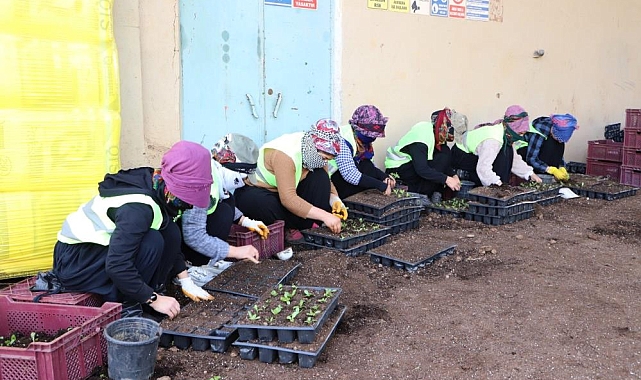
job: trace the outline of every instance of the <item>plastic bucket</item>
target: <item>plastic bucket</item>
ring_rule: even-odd
[[[137,317],[120,319],[112,322],[104,329],[104,335],[107,341],[108,365],[108,374],[111,379],[118,380],[147,380],[151,378],[155,369],[157,351],[159,339],[162,334],[162,329],[158,323],[149,319]]]
[[[469,191],[470,190],[475,187],[475,183],[473,181],[463,180],[460,183],[460,190],[457,192],[456,197],[461,198],[466,198]]]
[[[547,174],[538,174],[542,181],[542,183],[547,184],[551,184],[556,182],[555,178],[553,175]]]

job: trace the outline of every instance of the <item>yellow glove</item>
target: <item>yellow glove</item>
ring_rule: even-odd
[[[547,170],[546,168],[546,173],[550,174],[554,176],[556,180],[561,181],[562,181],[564,176],[562,172],[557,168],[552,166],[548,166]]]
[[[563,177],[561,180],[562,181],[568,181],[570,178],[569,174],[566,169],[565,167],[559,167],[559,171],[562,173]]]
[[[345,206],[340,200],[335,200],[332,204],[332,214],[336,215],[338,217],[342,220],[346,220],[348,216],[347,208]]]
[[[267,239],[270,232],[268,228],[262,221],[258,221],[245,217],[244,216],[241,222],[241,226],[245,227],[252,231],[257,233],[262,239]]]

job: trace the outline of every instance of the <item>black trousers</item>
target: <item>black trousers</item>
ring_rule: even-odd
[[[338,170],[332,175],[331,180],[335,187],[340,198],[344,199],[350,196],[368,189],[370,188],[357,185],[353,185],[347,182],[342,176]],[[357,169],[363,174],[383,181],[387,176],[384,172],[377,168],[371,160],[365,159],[356,164]]]
[[[104,301],[117,302],[129,301],[119,290],[107,273],[105,264],[109,247],[91,243],[69,244],[57,242],[54,248],[54,272],[58,277],[63,287],[68,291],[89,292],[102,295]],[[172,278],[185,268],[184,257],[180,252],[181,238],[180,230],[174,222],[170,222],[163,230],[149,230],[144,236],[136,255],[131,258],[137,271],[144,282],[154,289],[160,289]]]
[[[245,216],[256,220],[260,220],[267,225],[272,224],[277,220],[285,220],[285,228],[302,229],[306,229],[311,228],[313,223],[321,221],[303,218],[295,215],[288,210],[281,204],[278,193],[267,189],[250,186],[245,186],[235,190],[236,206],[242,211]],[[309,172],[305,179],[301,180],[298,185],[296,191],[297,195],[314,206],[329,212],[331,208],[329,204],[330,184],[330,179],[326,171],[318,169],[314,171]]]
[[[213,213],[207,216],[206,227],[206,231],[208,235],[227,241],[231,228],[232,223],[234,222],[235,206],[235,202],[233,196],[230,197],[220,202]],[[182,249],[186,260],[197,266],[205,265],[209,262],[210,258],[194,250],[182,241]],[[181,226],[180,221],[178,226]]]
[[[395,170],[403,184],[407,185],[409,191],[430,196],[436,191],[443,193],[445,191],[446,185],[438,182],[428,180],[420,176],[416,171],[412,162],[409,162],[402,165],[397,169]],[[436,171],[449,176],[449,175],[453,174],[452,161],[450,150],[443,147],[442,152],[435,152],[432,160],[428,161],[429,166]],[[393,172],[393,170],[388,170],[388,172]]]

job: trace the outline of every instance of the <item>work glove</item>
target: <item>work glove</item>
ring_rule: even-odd
[[[546,173],[550,174],[554,176],[556,180],[561,181],[563,180],[564,176],[562,172],[557,168],[552,166],[548,166],[547,170],[546,168]]]
[[[262,239],[267,239],[270,232],[268,228],[262,221],[258,221],[245,217],[241,220],[241,226],[245,227],[252,231],[257,233]]]
[[[348,216],[347,208],[346,207],[340,199],[336,196],[332,196],[331,198],[330,196],[330,204],[332,208],[332,214],[336,216],[342,220],[347,220]]]
[[[562,173],[563,177],[561,180],[562,181],[568,181],[570,178],[569,174],[566,169],[565,167],[559,167],[559,171]]]
[[[190,276],[185,278],[178,279],[180,283],[182,290],[183,294],[195,302],[199,302],[203,300],[213,300],[214,298],[213,296],[194,283]]]

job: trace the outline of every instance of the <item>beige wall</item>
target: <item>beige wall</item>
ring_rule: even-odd
[[[343,1],[342,122],[346,121],[357,106],[366,103],[376,104],[390,119],[385,140],[377,142],[377,163],[383,163],[382,149],[395,142],[417,121],[428,120],[434,110],[448,106],[467,115],[471,126],[500,118],[510,104],[520,104],[534,117],[556,113],[571,113],[576,116],[581,127],[574,135],[566,150],[566,160],[585,161],[588,140],[603,138],[603,127],[607,124],[624,121],[625,108],[641,108],[641,8],[641,1],[571,0],[558,1],[548,0],[503,0],[503,22],[479,22],[367,9],[363,1]],[[545,49],[544,57],[533,59],[533,51]]]
[[[114,7],[115,35],[119,53],[120,69],[122,122],[121,145],[121,159],[123,168],[139,166],[159,166],[162,155],[172,144],[180,139],[180,58],[178,4],[176,0],[116,0]]]
[[[641,30],[641,1],[571,0],[502,0],[502,22],[478,22],[368,9],[365,0],[337,0],[339,15],[337,56],[342,64],[336,71],[337,119],[345,123],[360,104],[376,104],[390,119],[386,138],[377,142],[377,163],[382,164],[384,149],[393,144],[416,122],[428,119],[432,111],[448,106],[468,115],[471,125],[500,118],[509,104],[520,104],[534,117],[555,113],[573,113],[582,127],[575,133],[566,151],[566,159],[585,162],[587,141],[602,138],[603,125],[624,121],[625,108],[641,108]],[[120,61],[122,116],[122,167],[158,164],[163,151],[180,138],[180,63],[178,0],[116,0],[114,21]],[[533,51],[545,49],[544,57],[533,59]]]

